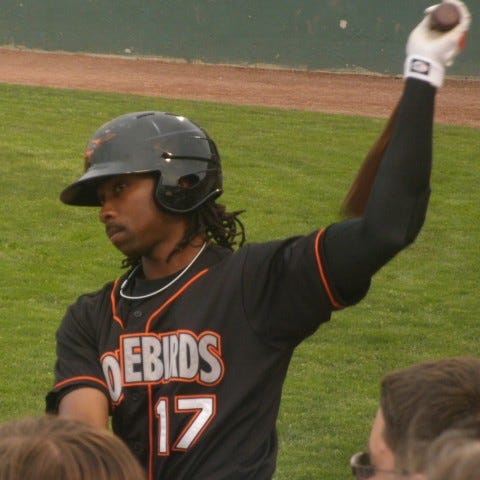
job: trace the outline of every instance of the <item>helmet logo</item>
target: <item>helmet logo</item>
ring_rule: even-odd
[[[96,138],[91,140],[86,150],[84,155],[85,163],[84,165],[85,171],[91,166],[91,158],[96,149],[101,145],[115,137],[117,135],[114,133],[110,133],[98,138]]]

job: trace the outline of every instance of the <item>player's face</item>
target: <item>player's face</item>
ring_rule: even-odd
[[[113,245],[128,257],[136,257],[155,256],[155,253],[175,245],[182,238],[185,227],[185,223],[182,217],[169,214],[160,210],[154,201],[153,192],[155,185],[155,180],[151,175],[135,174],[117,175],[107,180],[98,187],[97,192],[101,205],[99,216],[101,222],[105,224],[106,233]]]

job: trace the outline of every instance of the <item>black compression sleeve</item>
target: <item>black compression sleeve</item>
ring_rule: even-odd
[[[339,293],[346,298],[368,288],[371,276],[401,250],[414,241],[424,222],[430,190],[430,178],[432,154],[432,133],[435,95],[436,89],[426,82],[407,78],[399,108],[398,116],[389,145],[383,158],[363,217],[346,220],[330,226],[327,230],[324,241],[324,250],[327,267],[334,284]]]

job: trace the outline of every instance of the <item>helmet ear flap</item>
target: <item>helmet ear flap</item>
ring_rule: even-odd
[[[173,202],[179,200],[177,191],[178,187],[172,186],[168,186],[162,185],[160,172],[155,172],[155,186],[153,196],[154,194],[154,200],[156,204],[160,210],[165,211],[172,211],[171,207],[168,206]]]
[[[161,172],[156,172],[157,176],[154,192],[154,199],[159,208],[174,213],[188,213],[196,209],[208,199],[215,199],[223,193],[221,186],[221,171],[216,168],[207,169],[206,173],[187,173],[178,177],[175,183],[163,181]]]

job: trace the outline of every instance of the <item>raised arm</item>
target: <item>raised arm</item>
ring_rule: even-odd
[[[368,288],[371,276],[400,251],[414,241],[424,223],[430,190],[430,176],[432,160],[432,132],[435,94],[443,82],[445,68],[450,65],[457,54],[462,50],[470,22],[470,15],[465,5],[458,0],[447,0],[459,8],[461,16],[460,23],[449,32],[439,32],[430,29],[430,14],[433,9],[427,9],[424,19],[410,34],[407,45],[407,56],[404,68],[405,85],[390,143],[386,150],[370,195],[364,215],[360,218],[345,220],[329,227],[325,235],[324,250],[327,268],[339,293],[347,298],[358,295]]]

